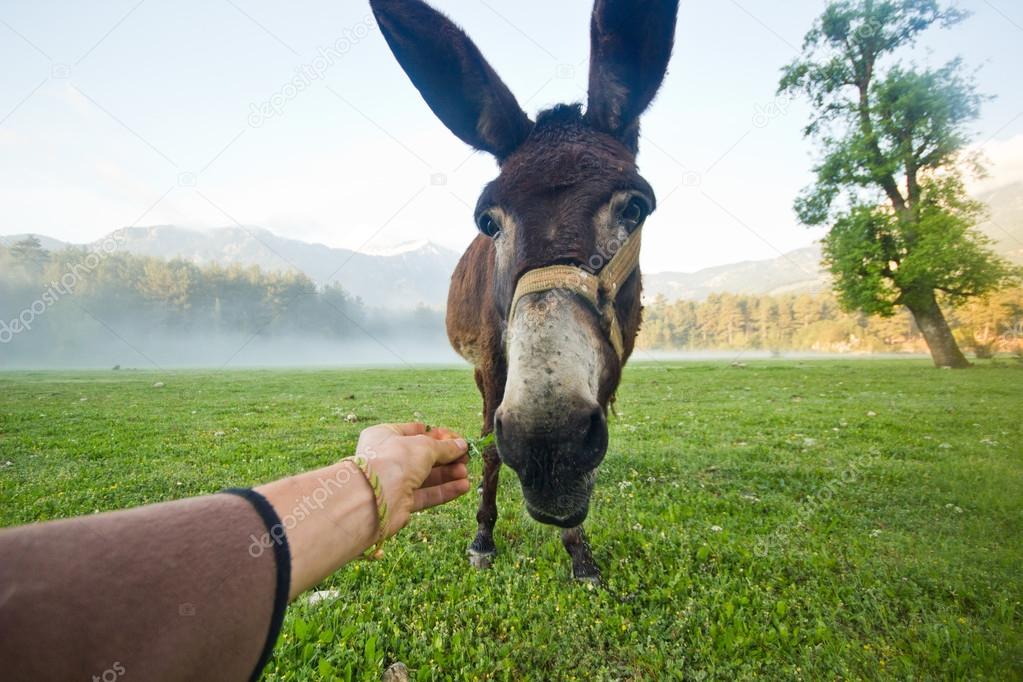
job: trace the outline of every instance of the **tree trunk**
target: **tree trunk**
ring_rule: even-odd
[[[963,368],[969,367],[970,364],[959,348],[936,299],[933,291],[929,290],[913,297],[912,301],[906,303],[906,307],[910,310],[926,342],[936,367]]]

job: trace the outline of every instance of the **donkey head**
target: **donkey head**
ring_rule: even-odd
[[[639,270],[630,269],[612,291],[599,290],[595,297],[581,296],[576,286],[554,282],[534,292],[514,295],[524,275],[555,265],[567,265],[582,278],[599,274],[641,226],[656,205],[653,190],[638,172],[635,160],[639,137],[639,117],[651,103],[665,75],[673,44],[678,0],[597,0],[593,13],[588,103],[584,114],[580,105],[560,105],[531,121],[473,43],[455,24],[420,0],[370,0],[379,25],[395,56],[436,115],[461,140],[496,157],[501,174],[482,191],[474,218],[483,238],[492,240],[494,256],[493,299],[502,323],[507,374],[503,399],[494,418],[499,457],[518,474],[530,514],[539,521],[566,527],[578,525],[586,516],[596,471],[608,447],[606,411],[620,380],[622,367],[631,353],[641,317]],[[613,343],[612,331],[620,331],[620,343]]]

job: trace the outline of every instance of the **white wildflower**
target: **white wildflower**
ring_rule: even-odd
[[[306,598],[306,603],[311,606],[323,602],[335,600],[340,597],[340,591],[337,589],[330,589],[328,590],[321,590],[310,593]]]

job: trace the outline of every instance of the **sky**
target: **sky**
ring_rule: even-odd
[[[392,57],[363,0],[291,3],[262,0],[132,0],[87,3],[5,0],[0,10],[0,234],[36,233],[74,242],[92,241],[120,227],[171,224],[202,228],[242,224],[263,227],[285,237],[374,252],[410,240],[428,240],[461,251],[476,234],[471,213],[480,189],[498,173],[495,161],[466,147],[437,121]],[[639,166],[658,194],[660,208],[644,230],[643,268],[648,272],[693,270],[743,260],[770,258],[811,243],[822,233],[799,226],[791,209],[794,196],[812,180],[813,146],[800,135],[809,113],[803,103],[775,98],[780,68],[796,56],[803,35],[824,6],[823,1],[682,0],[675,54],[661,93],[644,119]],[[433,4],[463,25],[530,114],[559,102],[583,101],[587,81],[589,0],[435,0]],[[911,57],[921,64],[940,64],[957,55],[976,68],[980,91],[993,96],[974,127],[975,142],[990,160],[991,175],[977,190],[1023,178],[1023,7],[1007,0],[959,2],[975,16],[951,31],[932,30]]]

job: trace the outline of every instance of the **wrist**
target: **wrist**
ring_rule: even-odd
[[[329,514],[332,526],[338,532],[334,537],[338,547],[351,548],[350,557],[348,551],[343,558],[343,564],[357,558],[376,541],[378,532],[376,499],[369,483],[356,464],[347,458],[325,470],[332,476],[326,485],[334,485],[331,481],[344,483],[331,497],[333,501],[329,505]]]
[[[328,467],[267,484],[256,489],[267,498],[277,513],[286,532],[292,557],[291,598],[314,586],[346,563],[358,557],[375,542],[377,536],[376,505],[372,490],[357,467],[349,461],[343,461]]]

